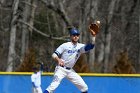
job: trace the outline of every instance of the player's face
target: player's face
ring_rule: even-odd
[[[79,39],[79,35],[77,34],[75,35],[71,35],[71,39],[73,43],[77,43]]]

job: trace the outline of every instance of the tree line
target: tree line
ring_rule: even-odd
[[[80,42],[86,43],[90,41],[91,36],[88,30],[88,25],[93,22],[100,20],[101,22],[100,31],[96,38],[96,43],[95,48],[87,54],[82,55],[78,61],[75,67],[76,71],[81,72],[111,73],[138,73],[140,72],[139,68],[140,64],[140,37],[139,32],[140,34],[139,26],[140,22],[139,7],[138,5],[140,0],[81,0],[0,0],[0,41],[1,39],[0,48],[0,59],[1,64],[0,67],[0,71],[32,71],[32,66],[38,62],[42,62],[45,64],[45,68],[44,68],[46,72],[52,72],[56,64],[52,59],[51,55],[54,51],[60,44],[64,42],[69,41],[69,35],[68,31],[69,27],[77,27],[80,31],[81,35]],[[127,67],[131,68],[125,71]],[[127,71],[131,69],[133,71]],[[117,67],[120,66],[121,68]]]

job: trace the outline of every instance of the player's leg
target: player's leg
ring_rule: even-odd
[[[66,72],[65,72],[64,68],[62,68],[58,66],[57,66],[55,70],[55,72],[52,83],[48,86],[48,88],[43,92],[46,93],[52,93],[59,85],[62,79],[66,76]]]
[[[71,71],[67,76],[67,77],[71,82],[77,86],[82,93],[88,93],[87,90],[88,92],[88,87],[84,81],[81,77],[81,76],[76,73],[75,71]]]
[[[37,92],[36,88],[32,88],[32,93],[37,93]]]
[[[43,93],[41,87],[38,87],[37,89],[38,93]]]

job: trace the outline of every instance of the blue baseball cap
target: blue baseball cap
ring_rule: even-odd
[[[76,28],[74,28],[70,30],[70,35],[80,35],[79,29],[78,31]]]

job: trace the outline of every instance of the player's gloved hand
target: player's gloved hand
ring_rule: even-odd
[[[64,60],[60,59],[58,61],[58,65],[63,66],[64,66]]]
[[[91,34],[91,35],[95,37],[99,32],[100,22],[101,21],[96,21],[96,23],[91,23],[89,26],[89,31]]]

